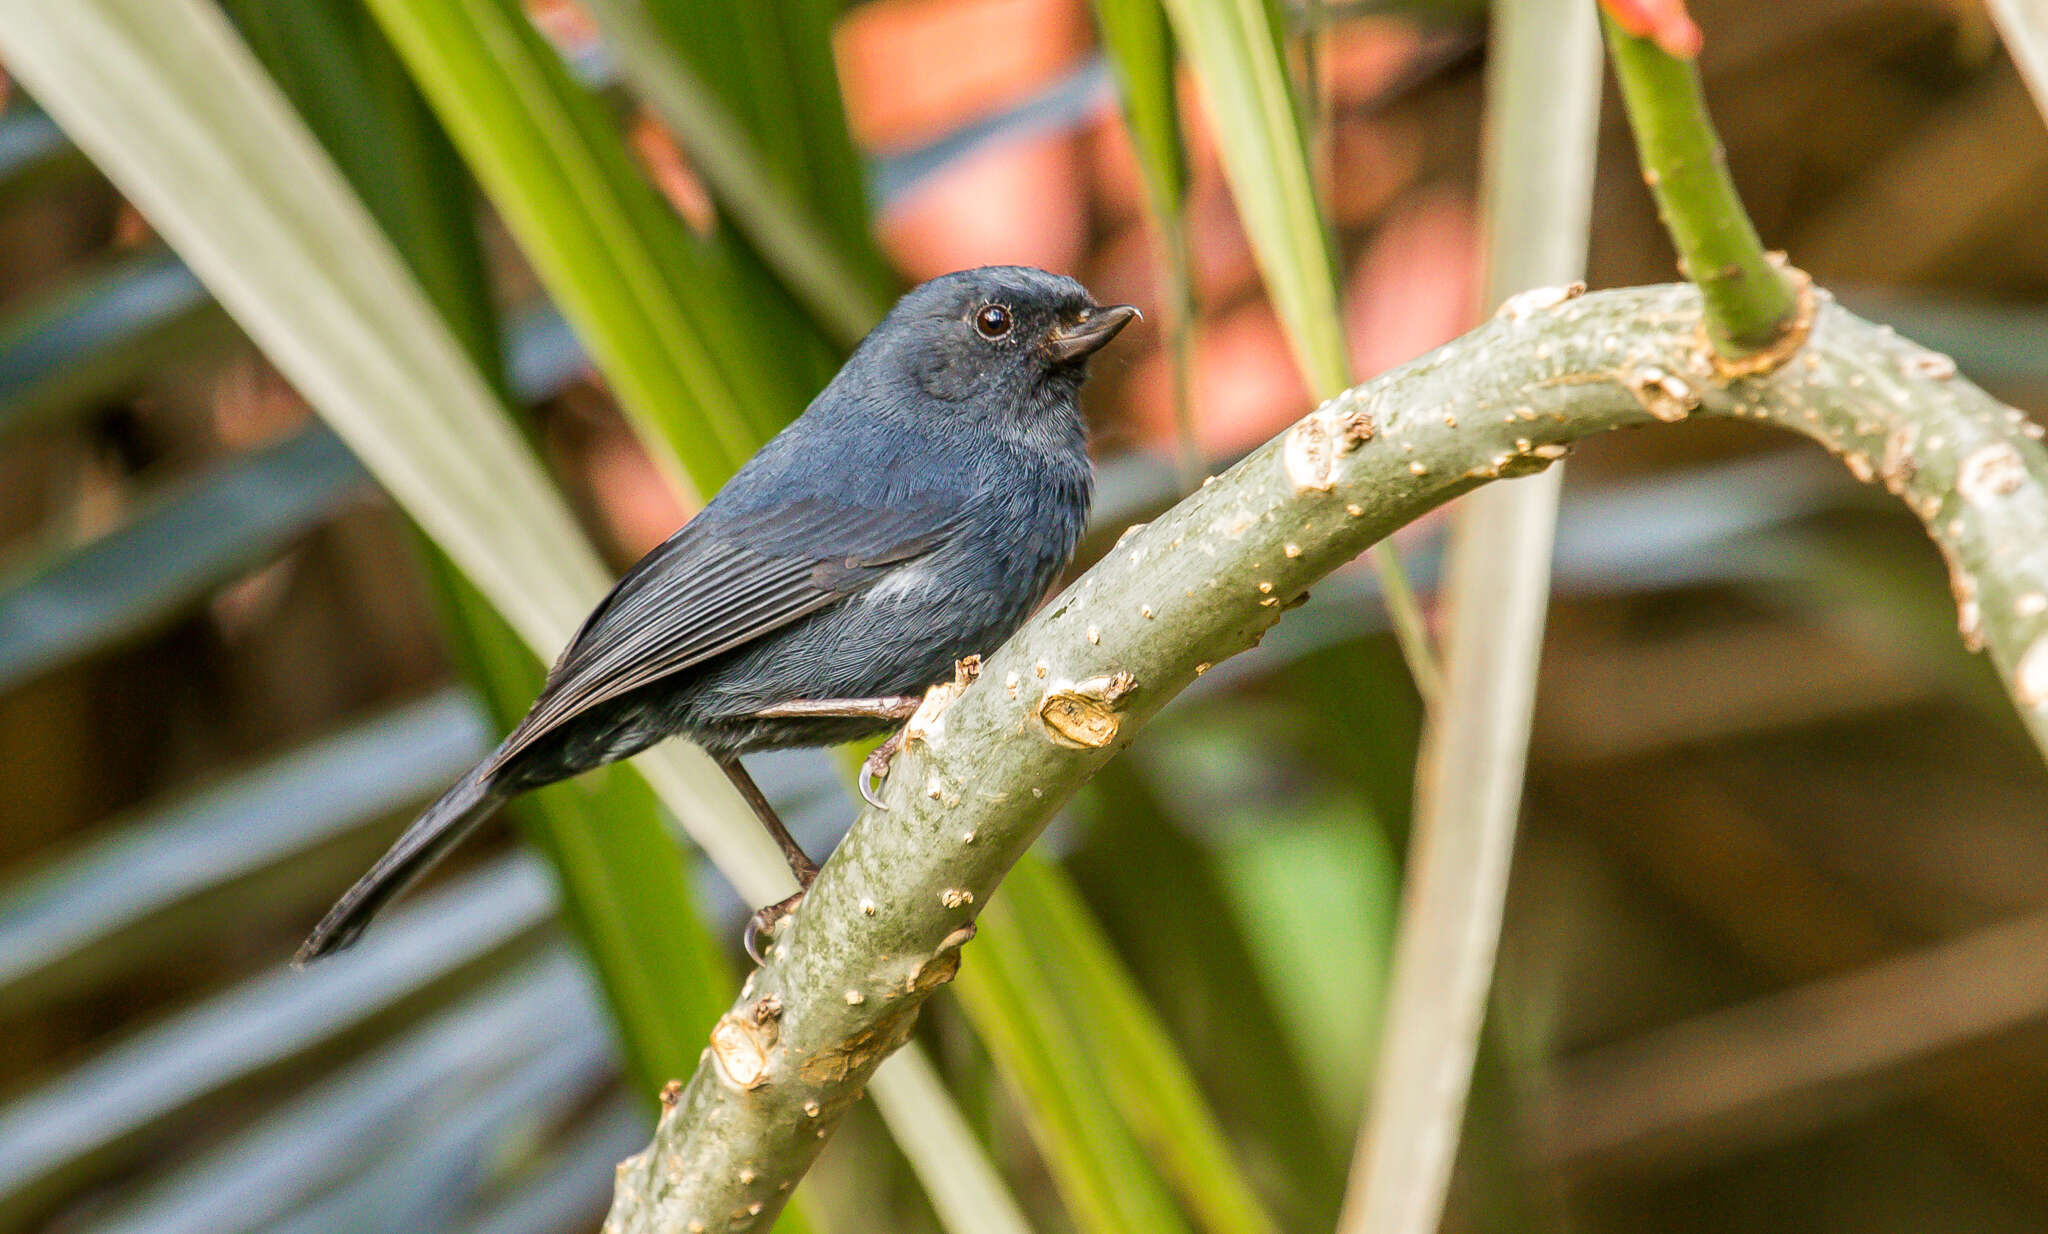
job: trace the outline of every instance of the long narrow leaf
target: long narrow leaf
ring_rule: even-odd
[[[495,385],[501,381],[503,363],[483,251],[474,226],[477,204],[463,167],[395,55],[355,0],[304,0],[286,7],[255,0],[225,0],[224,5],[261,61],[382,228],[479,371]]]
[[[659,33],[670,55],[686,64],[743,129],[777,184],[786,192],[798,193],[847,262],[878,287],[887,283],[887,268],[871,236],[861,157],[851,139],[837,75],[832,36],[842,6],[832,0],[644,0],[648,25]],[[619,7],[610,0],[599,0],[598,22],[606,26],[605,12]]]
[[[764,328],[760,307],[737,294],[719,257],[691,236],[642,176],[597,100],[573,81],[559,59],[511,0],[368,0],[541,277],[591,350],[596,363],[665,466],[677,461],[699,493],[708,494],[746,458],[761,435],[794,415],[807,398],[799,368],[775,357],[777,348],[797,347],[802,339]]]
[[[974,1129],[946,1091],[934,1065],[922,1051],[907,1048],[891,1058],[868,1091],[900,1147],[911,1162],[944,1229],[961,1234],[1030,1234],[1030,1227],[974,1134]]]
[[[605,572],[488,388],[351,191],[211,7],[196,0],[134,5],[111,0],[48,7],[29,0],[0,0],[0,49],[68,131],[146,212],[289,379],[309,398],[384,485],[537,650],[550,655],[564,643],[604,587]],[[710,761],[690,747],[669,745],[640,760],[640,766],[701,845],[749,897],[765,902],[786,893],[788,877],[772,841],[762,835]]]
[[[681,853],[660,822],[653,795],[632,768],[613,765],[568,784],[541,789],[517,815],[526,837],[548,857],[560,885],[563,911],[595,965],[632,1064],[638,1098],[649,1102],[668,1079],[687,1075],[708,1032],[729,999],[733,978],[704,927]],[[486,690],[500,731],[517,720],[538,691],[544,667],[479,597],[436,568],[436,590],[474,678]]]
[[[1231,1151],[1282,1229],[1327,1228],[1338,1208],[1356,1098],[1343,1102],[1341,1133],[1321,1113],[1332,1075],[1323,1055],[1307,1056],[1296,1043],[1325,1034],[1306,1025],[1296,1002],[1274,997],[1270,970],[1296,971],[1305,963],[1326,964],[1325,951],[1310,957],[1256,948],[1226,892],[1209,809],[1237,800],[1280,808],[1256,781],[1230,777],[1230,788],[1208,789],[1168,800],[1152,781],[1190,789],[1192,779],[1180,769],[1192,762],[1216,767],[1207,752],[1229,742],[1227,719],[1243,720],[1241,706],[1194,704],[1173,719],[1171,732],[1107,766],[1084,801],[1095,818],[1084,840],[1059,863],[1116,946],[1115,964],[1129,969],[1134,986],[1186,1053],[1204,1094],[1231,1134]],[[1326,906],[1316,917],[1331,954],[1342,952],[1362,924]],[[1271,770],[1268,760],[1247,767],[1254,777]],[[1293,673],[1276,659],[1272,669],[1284,681]],[[1327,653],[1313,657],[1319,663],[1339,658]],[[1356,624],[1339,616],[1339,628]]]
[[[823,80],[810,82],[811,90],[785,88],[791,65],[744,80],[741,97],[766,107],[781,101],[780,115],[758,117],[750,134],[683,56],[694,49],[698,64],[748,65],[743,57],[722,56],[701,37],[693,42],[665,37],[656,14],[633,0],[588,0],[587,7],[603,28],[627,78],[682,139],[712,190],[759,252],[843,346],[855,343],[885,312],[887,276],[865,228],[865,206],[859,186],[859,168],[840,115],[836,143],[829,133],[811,149],[804,146],[808,115],[800,105],[805,97],[839,99],[829,57],[822,58]],[[719,34],[733,49],[785,47],[786,39],[753,39],[735,18],[746,13],[770,22],[796,6],[751,1],[726,12],[711,4],[663,7],[671,23],[695,15],[699,34]],[[763,127],[797,140],[779,142],[780,175],[756,144]],[[799,158],[842,151],[849,157],[833,158],[827,174],[798,176],[808,169],[788,166]],[[839,198],[838,226],[833,228],[806,203],[815,199],[828,208]]]
[[[1187,491],[1200,482],[1204,459],[1192,408],[1192,336],[1195,310],[1185,207],[1188,173],[1178,110],[1177,59],[1171,28],[1160,0],[1097,0],[1095,8],[1103,45],[1117,74],[1124,111],[1146,188],[1149,208],[1160,238],[1159,261],[1168,314],[1163,326],[1173,383],[1173,400],[1179,444],[1180,486]]]
[[[868,271],[867,288],[881,281],[859,185],[858,164],[847,133],[831,61],[828,12],[822,5],[748,0],[678,3],[658,2],[648,5],[601,2],[592,9],[608,31],[630,77],[675,127],[728,207],[742,214],[742,227],[766,249],[769,262],[788,273],[793,262],[826,279],[807,284],[814,311],[830,295],[844,336],[858,335],[880,312],[872,294],[856,302],[858,271]],[[943,1220],[960,1229],[1022,1228],[1023,1221],[963,1125],[944,1104],[929,1099],[937,1084],[924,1060],[912,1059],[893,1066],[875,1096],[914,1162]],[[933,1118],[908,1118],[911,1097],[934,1110]],[[842,252],[826,251],[821,231],[827,225],[837,233]],[[818,205],[822,224],[813,227],[805,199]]]
[[[1988,0],[1988,8],[2002,38],[2035,100],[2037,108],[2048,116],[2048,17],[2038,4],[2029,4],[2019,0]]]
[[[232,0],[230,7],[315,133],[394,242],[481,372],[501,376],[497,329],[474,222],[475,203],[458,159],[378,29],[353,0],[302,0],[287,22],[269,5]],[[577,785],[551,788],[519,802],[513,812],[558,875],[564,909],[601,979],[642,1099],[651,1103],[662,1082],[686,1069],[731,985],[696,918],[684,865],[643,783],[627,768],[609,768]],[[421,551],[459,662],[486,700],[501,731],[515,724],[542,684],[543,665],[429,541]]]
[[[1153,209],[1165,218],[1177,218],[1183,209],[1188,173],[1181,131],[1176,83],[1176,57],[1171,28],[1160,0],[1096,0],[1095,10],[1105,54],[1116,76],[1126,118]]]
[[[855,269],[877,267],[858,190],[857,167],[838,104],[823,9],[812,6],[749,3],[654,5],[643,14],[636,6],[600,5],[595,9],[614,37],[626,67],[696,153],[717,189],[764,231],[755,233],[758,244],[786,246],[769,260],[785,270],[798,259],[827,274],[832,289],[810,284],[815,309],[820,293],[837,296],[836,317],[848,342],[880,314],[871,292],[855,303]],[[985,1229],[1015,1211],[970,1141],[956,1135],[940,1138],[906,1130],[919,1147],[918,1169],[951,1219]],[[774,174],[753,157],[754,149],[681,58],[685,54],[720,87],[724,101],[744,105],[755,137],[776,162]],[[787,193],[790,183],[800,183],[836,225],[844,255],[826,249]],[[879,1086],[878,1099],[899,1124],[912,1111],[896,1088],[915,1086],[918,1062],[900,1066]],[[772,69],[759,63],[764,56],[777,60]]]
[[[1033,940],[1045,952],[1044,972],[1063,1006],[1070,1009],[1079,1038],[1068,1045],[1092,1053],[1111,1099],[1203,1228],[1215,1234],[1273,1234],[1277,1229],[1243,1178],[1215,1120],[1174,1045],[1060,867],[1028,855],[1013,870],[1006,884],[1006,898],[1015,900],[1019,918],[1033,923]],[[962,980],[973,980],[973,969],[963,969]]]
[[[955,988],[1004,1075],[1021,1100],[1026,1119],[1077,1227],[1088,1234],[1118,1234],[1139,1229],[1151,1234],[1171,1234],[1188,1228],[1156,1171],[1121,1120],[1090,1054],[1074,1049],[1071,1027],[1063,1029],[1063,1007],[1023,931],[1011,899],[999,896],[984,912],[971,966],[964,966]]]
[[[1178,35],[1194,65],[1241,217],[1277,311],[1301,368],[1318,398],[1330,396],[1348,385],[1349,372],[1336,287],[1336,263],[1309,169],[1306,137],[1287,70],[1277,6],[1269,0],[1164,0]]]

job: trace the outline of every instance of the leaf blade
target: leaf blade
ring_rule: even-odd
[[[1205,1229],[1215,1234],[1277,1234],[1277,1227],[1246,1183],[1206,1102],[1153,1008],[1139,991],[1062,868],[1028,853],[1006,879],[1006,898],[1016,902],[1018,920],[1028,922],[1033,951],[1079,1032],[1078,1046],[1094,1055],[1110,1096],[1138,1140]]]
[[[1194,66],[1243,223],[1297,361],[1317,398],[1328,398],[1349,384],[1349,373],[1336,288],[1336,261],[1310,172],[1306,137],[1279,36],[1279,14],[1267,0],[1164,0],[1176,34]]]

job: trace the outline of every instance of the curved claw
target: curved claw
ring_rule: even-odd
[[[886,777],[895,756],[902,747],[904,740],[904,730],[899,730],[872,751],[863,762],[858,780],[861,797],[872,807],[885,811],[889,808],[879,795],[879,785]]]
[[[761,944],[773,924],[762,921],[763,912],[758,912],[750,918],[743,931],[743,946],[746,953],[757,967],[767,964],[764,950]]]
[[[743,934],[743,948],[757,966],[766,965],[765,944],[773,938],[780,923],[789,916],[803,899],[804,892],[800,891],[784,900],[757,910],[748,921]]]

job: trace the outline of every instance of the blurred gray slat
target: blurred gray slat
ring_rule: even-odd
[[[117,530],[28,569],[0,587],[0,689],[152,627],[270,559],[351,500],[371,493],[365,473],[339,440],[322,427],[308,427],[275,444],[237,458],[196,479],[177,486]]]
[[[606,1103],[580,1126],[567,1133],[534,1177],[491,1203],[470,1220],[450,1229],[447,1234],[552,1234],[594,1227],[609,1207],[617,1163],[646,1146],[649,1134],[648,1120],[635,1104],[622,1097]]]
[[[564,950],[552,949],[371,1056],[323,1080],[141,1195],[84,1227],[102,1234],[236,1234],[264,1230],[335,1202],[334,1189],[358,1189],[367,1179],[385,1185],[391,1170],[435,1161],[441,1167],[426,1187],[444,1197],[475,1186],[475,1162],[495,1158],[489,1137],[451,1137],[458,1128],[472,1132],[485,1118],[497,1123],[495,1139],[519,1135],[521,1109],[542,1113],[579,1099],[609,1072],[606,1032],[584,976]]]
[[[32,105],[18,103],[0,116],[0,209],[9,209],[35,200],[54,187],[95,174],[95,169],[48,115]]]
[[[1830,289],[1853,311],[1872,320],[1885,323],[1924,346],[1951,356],[1969,379],[1995,390],[2038,398],[2048,372],[2041,340],[2048,335],[2048,311],[2035,303],[1892,289],[1835,286]]]
[[[450,689],[317,742],[142,816],[103,829],[101,838],[0,887],[0,1018],[14,1017],[91,984],[108,966],[97,954],[125,934],[148,927],[158,915],[430,796],[483,755],[489,744],[484,717],[467,694]]]
[[[25,430],[68,409],[86,408],[120,395],[162,365],[189,357],[209,340],[234,338],[232,326],[197,279],[167,250],[118,257],[83,274],[39,300],[17,309],[0,328],[0,438]]]
[[[0,583],[0,690],[149,630],[277,555],[356,496],[372,492],[367,474],[325,425],[311,423],[285,440],[235,459],[153,495],[125,525],[100,538],[53,555]],[[138,362],[152,361],[163,342],[190,337],[195,316],[218,315],[204,289],[174,256],[166,253],[125,260],[54,297],[59,305],[24,312],[0,330],[0,438],[60,404],[75,409],[128,383]],[[553,397],[586,366],[568,324],[548,305],[522,312],[507,333],[512,390],[525,403]]]
[[[411,1234],[417,1231],[443,1231],[492,1195],[505,1181],[501,1175],[517,1151],[531,1151],[535,1142],[553,1134],[555,1121],[597,1091],[610,1073],[603,1034],[594,1031],[542,1057],[466,1106],[442,1112],[427,1134],[404,1151],[389,1154],[341,1186],[281,1220],[260,1227],[264,1234]],[[601,1168],[599,1178],[609,1184],[616,1161]]]
[[[63,132],[47,114],[34,107],[14,107],[0,117],[0,183],[33,174],[45,165],[65,156],[69,152],[75,154]]]
[[[1780,450],[1568,492],[1559,523],[1554,554],[1558,585],[1573,594],[1627,593],[1749,579],[1776,566],[1743,546],[1747,537],[1785,527],[1828,509],[1861,507],[1890,509],[1888,497],[1853,483],[1847,473],[1810,447]]]
[[[235,458],[198,477],[167,487],[114,532],[58,554],[0,583],[0,690],[146,632],[281,553],[352,500],[372,494],[370,479],[343,444],[324,425],[312,423],[282,441]],[[583,366],[581,353],[560,315],[543,306],[523,314],[511,334],[512,385],[523,400],[540,400],[563,388]],[[33,367],[20,357],[0,350],[0,429],[5,427],[9,373],[26,376]],[[115,330],[121,322],[102,315],[99,326]],[[59,351],[43,354],[43,361],[54,363]]]
[[[0,1229],[16,1214],[41,1211],[79,1185],[118,1167],[148,1132],[162,1130],[197,1105],[306,1054],[346,1041],[373,1021],[417,1007],[440,990],[450,994],[480,977],[482,962],[534,937],[553,914],[552,888],[538,863],[524,856],[500,859],[401,908],[355,950],[301,973],[284,964],[215,999],[98,1049],[88,1060],[0,1109]]]
[[[1077,130],[1114,101],[1113,83],[1106,59],[1094,54],[1072,70],[1048,82],[1016,104],[968,124],[925,145],[891,155],[870,158],[868,175],[874,205],[883,211],[913,192],[923,181],[942,170],[980,152],[1014,142]]]

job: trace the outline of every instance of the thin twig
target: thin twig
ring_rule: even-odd
[[[1706,335],[1719,353],[1733,360],[1758,354],[1766,366],[1780,358],[1780,351],[1797,346],[1798,292],[1792,280],[1766,253],[1729,176],[1722,147],[1707,112],[1696,66],[1661,49],[1649,38],[1629,35],[1602,9],[1602,20],[1615,74],[1638,147],[1643,174],[1680,257],[1681,271],[1701,287],[1707,306]]]
[[[1800,361],[1754,377],[1727,377],[1698,345],[1703,301],[1683,285],[1584,295],[1524,293],[1478,331],[1333,400],[1144,528],[1042,610],[949,705],[936,698],[918,720],[885,788],[890,810],[864,812],[820,875],[766,967],[753,974],[648,1150],[622,1165],[609,1228],[619,1234],[765,1227],[883,1058],[907,1038],[922,1000],[955,972],[978,910],[1059,806],[1155,713],[1212,664],[1251,646],[1319,579],[1401,525],[1488,480],[1542,471],[1573,440],[1604,430],[1708,415],[1764,421],[1821,440],[1861,478],[1881,478],[1923,521],[1952,564],[1966,638],[1986,646],[2037,744],[2048,750],[2048,460],[2025,418],[1958,377],[1951,362],[1814,296],[1815,322]]]
[[[1334,235],[1311,168],[1300,98],[1268,7],[1257,0],[1165,0],[1165,6],[1205,95],[1223,165],[1275,311],[1310,390],[1319,398],[1333,397],[1352,380],[1342,318]],[[1432,698],[1442,675],[1427,627],[1396,553],[1388,545],[1372,553],[1398,644],[1421,693]]]

